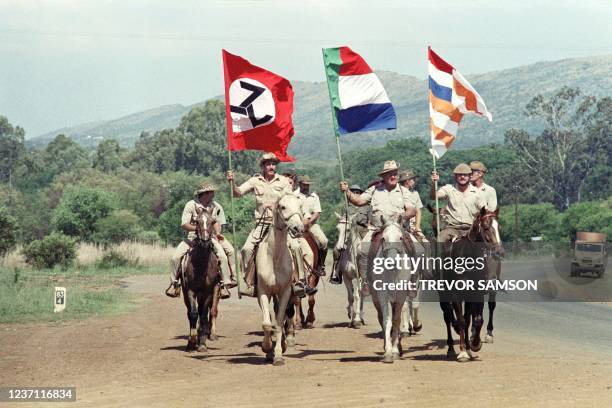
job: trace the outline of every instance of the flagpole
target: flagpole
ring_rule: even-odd
[[[236,233],[235,229],[236,221],[235,215],[233,195],[234,187],[234,179],[232,179],[230,183],[230,201],[232,220],[232,246],[234,250],[234,258],[235,272],[237,283],[237,287],[238,299],[241,299],[240,284],[240,266],[238,262],[238,254],[235,246],[236,240]],[[228,145],[228,163],[229,171],[233,171],[232,166],[232,161],[231,152]]]
[[[436,219],[436,240],[440,239],[439,238],[440,232],[440,225],[439,206],[439,202],[437,193],[438,189],[438,184],[437,179],[434,183],[435,197]],[[432,150],[431,150],[433,161],[433,171],[437,173],[436,164],[436,156],[432,145]]]
[[[334,114],[334,108],[332,100],[332,95],[330,86],[326,70],[325,72],[325,76],[328,89],[328,93],[330,102],[330,111],[332,118],[332,123],[336,140],[337,150],[340,170],[341,180],[346,181],[344,177],[343,166],[340,144],[339,138],[339,134],[335,115]],[[349,209],[347,191],[344,194],[345,208],[347,221],[349,216]],[[323,60],[325,61],[325,52],[323,48],[322,49]],[[325,69],[325,63],[324,66]]]

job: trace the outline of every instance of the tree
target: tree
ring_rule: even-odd
[[[52,223],[56,229],[67,235],[77,237],[82,240],[90,240],[95,230],[95,223],[99,220],[105,217],[115,208],[116,198],[111,194],[103,190],[81,187],[72,187],[65,190],[59,203],[53,214]]]
[[[551,203],[544,203],[540,204],[521,204],[518,206],[519,214],[519,240],[523,242],[529,242],[532,237],[540,236],[546,241],[556,241],[566,239],[566,237],[560,237],[558,232],[560,219],[559,214]],[[514,206],[507,205],[501,208],[499,217],[502,242],[515,241],[515,217]]]
[[[129,210],[115,210],[106,217],[95,222],[95,231],[91,238],[93,242],[104,245],[114,244],[129,240],[134,240],[142,230],[139,217]]]
[[[612,241],[612,198],[606,202],[585,202],[574,204],[567,210],[563,214],[559,229],[562,236],[566,239],[574,240],[577,231],[602,232],[607,234],[607,239]]]
[[[7,182],[12,186],[12,181],[15,170],[22,162],[26,154],[24,142],[25,132],[20,126],[14,127],[11,125],[6,117],[0,115],[0,182]]]
[[[122,149],[117,141],[113,139],[105,139],[98,144],[93,160],[93,168],[97,169],[105,173],[111,173],[116,171],[123,163],[123,157],[125,153],[125,149]]]
[[[10,251],[15,248],[16,242],[16,232],[17,226],[16,222],[14,218],[10,216],[4,207],[0,207],[0,259],[4,257]]]
[[[608,159],[605,157],[612,121],[611,98],[604,98],[598,101],[595,97],[581,95],[578,89],[564,87],[548,99],[541,95],[536,96],[527,104],[525,113],[528,117],[543,120],[546,127],[538,137],[532,137],[525,130],[511,129],[505,133],[506,142],[516,149],[519,164],[517,171],[527,171],[530,177],[537,185],[545,200],[550,200],[561,211],[569,207],[572,203],[580,201],[585,182],[597,164]]]

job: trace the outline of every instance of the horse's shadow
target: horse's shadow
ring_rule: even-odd
[[[443,339],[436,339],[421,345],[408,346],[407,352],[414,352],[431,350],[438,349],[446,349],[447,347],[447,341]]]
[[[322,326],[322,328],[328,329],[329,328],[349,328],[349,322],[339,322],[335,323],[327,323]]]

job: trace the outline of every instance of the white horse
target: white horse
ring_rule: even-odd
[[[262,325],[264,336],[262,343],[262,349],[265,353],[268,361],[272,360],[274,365],[284,365],[283,353],[287,348],[286,340],[285,323],[287,306],[292,294],[292,257],[287,246],[287,236],[289,232],[294,236],[301,236],[304,230],[299,199],[293,194],[285,193],[277,202],[273,217],[273,222],[268,233],[259,245],[255,261],[257,272],[257,290],[258,300],[262,313]],[[274,301],[274,311],[269,307],[272,300]],[[273,345],[273,334],[276,338],[276,345]]]
[[[365,324],[364,317],[364,300],[360,292],[360,277],[358,271],[356,258],[361,240],[361,236],[359,233],[359,228],[355,222],[355,215],[349,216],[336,214],[338,221],[336,228],[338,232],[338,240],[335,246],[335,250],[340,254],[335,267],[341,275],[347,290],[348,300],[348,304],[347,309],[349,321],[349,327],[358,328]]]
[[[402,355],[400,328],[402,313],[402,308],[406,301],[408,294],[408,289],[402,290],[395,288],[391,289],[385,284],[406,282],[410,280],[410,269],[401,261],[398,265],[394,265],[391,269],[384,268],[382,274],[374,274],[372,270],[368,271],[372,289],[372,299],[378,315],[378,319],[382,329],[384,338],[384,351],[383,362],[392,363]],[[395,259],[398,254],[401,258],[406,252],[402,241],[403,229],[397,219],[387,219],[383,217],[384,228],[382,234],[383,243],[374,256],[381,258],[391,258]],[[382,281],[377,283],[376,279]]]

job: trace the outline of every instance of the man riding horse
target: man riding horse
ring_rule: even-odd
[[[487,210],[491,211],[495,211],[498,205],[496,191],[493,187],[485,183],[484,179],[487,172],[486,166],[481,161],[472,161],[470,164],[471,172],[470,181],[472,185],[478,189],[485,203]]]
[[[281,175],[276,173],[276,165],[281,161],[272,153],[265,153],[260,157],[259,162],[262,172],[255,174],[245,182],[239,186],[233,183],[234,177],[233,171],[228,171],[226,177],[228,181],[233,187],[232,193],[234,197],[241,197],[246,194],[251,192],[255,195],[256,205],[255,214],[256,224],[249,234],[241,251],[242,257],[242,264],[245,278],[248,264],[253,255],[255,247],[261,241],[268,231],[273,220],[272,217],[276,204],[281,196],[286,193],[292,193],[292,189],[287,177]],[[255,288],[245,281],[246,285],[240,292],[247,296],[255,296]]]
[[[340,182],[340,188],[342,192],[346,193],[347,198],[350,203],[356,206],[360,206],[371,205],[372,217],[372,225],[368,230],[361,243],[358,258],[358,268],[362,281],[362,296],[368,296],[370,291],[367,274],[368,264],[368,258],[373,235],[383,227],[381,216],[388,217],[386,218],[402,215],[406,218],[414,217],[416,213],[414,208],[411,204],[411,199],[407,189],[401,187],[398,182],[399,176],[399,168],[395,161],[388,161],[384,163],[383,169],[379,174],[384,181],[370,187],[363,193],[358,195],[349,190],[348,185],[345,181]]]
[[[299,189],[298,196],[302,201],[303,222],[305,231],[309,231],[317,245],[318,249],[317,260],[318,258],[318,265],[315,272],[320,276],[325,276],[325,261],[327,254],[327,250],[328,240],[323,231],[317,222],[321,213],[321,207],[318,195],[314,192],[310,192],[310,185],[313,183],[306,174],[298,178]]]
[[[207,211],[213,219],[213,234],[212,238],[213,250],[220,264],[221,278],[221,298],[229,298],[230,294],[228,289],[236,286],[234,258],[234,248],[222,234],[222,226],[226,224],[226,219],[222,206],[214,200],[214,194],[216,187],[212,184],[204,182],[194,193],[196,197],[185,204],[181,219],[181,228],[188,232],[187,239],[191,241],[196,237],[196,222],[198,215],[198,211]],[[181,241],[175,250],[171,258],[171,283],[165,293],[170,297],[178,297],[180,293],[180,270],[182,258],[189,252],[190,247],[187,242]]]

